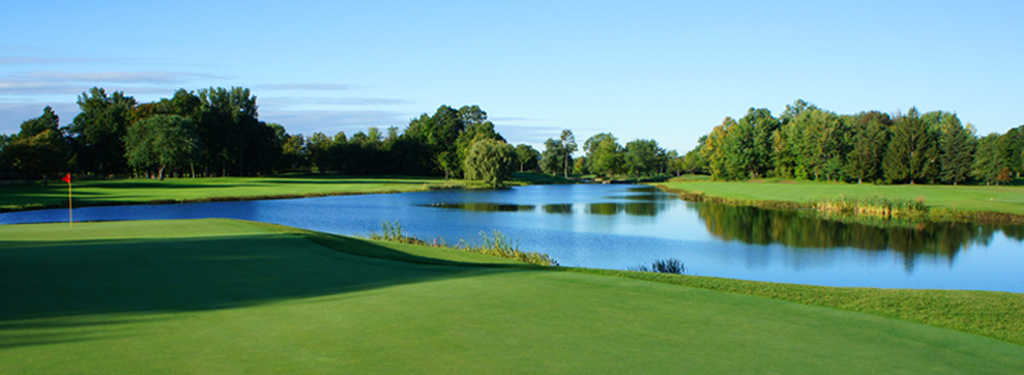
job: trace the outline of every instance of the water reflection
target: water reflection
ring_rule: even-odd
[[[900,255],[907,271],[912,270],[919,258],[944,259],[950,263],[962,251],[974,244],[988,245],[997,230],[1003,231],[1008,237],[1020,240],[1024,231],[1021,226],[1001,226],[961,223],[925,223],[914,227],[898,226],[886,227],[826,220],[822,220],[809,212],[773,210],[708,203],[688,203],[688,208],[696,211],[710,234],[724,240],[760,245],[781,244],[801,252],[813,251],[826,252],[839,248],[854,248],[869,251],[890,251]]]
[[[603,202],[586,204],[584,212],[588,214],[609,216],[623,214],[634,216],[656,216],[658,212],[666,209],[667,205],[663,203],[644,202],[640,203],[625,203]],[[481,202],[472,203],[436,203],[419,206],[482,212],[531,212],[536,210],[536,206],[530,205],[501,204]],[[572,204],[548,204],[540,206],[543,213],[555,214],[571,214],[575,212]]]
[[[526,205],[504,204],[481,202],[475,202],[471,203],[436,203],[421,205],[419,206],[453,209],[457,209],[480,212],[527,212],[534,211],[537,207],[534,205]]]
[[[573,214],[573,204],[548,204],[542,206],[542,210],[546,213],[553,214]]]

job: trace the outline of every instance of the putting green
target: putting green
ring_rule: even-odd
[[[1020,373],[1024,366],[1024,346],[917,323],[755,297],[598,275],[474,265],[495,260],[478,254],[340,238],[341,252],[306,239],[299,232],[255,223],[224,220],[126,222],[0,226],[0,373],[666,373]],[[398,261],[438,258],[441,265]],[[380,258],[352,255],[347,250]]]

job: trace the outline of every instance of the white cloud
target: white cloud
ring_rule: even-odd
[[[278,90],[303,90],[326,91],[343,91],[357,89],[358,86],[343,84],[328,84],[306,83],[291,83],[287,84],[272,84],[258,85],[257,87],[261,89]]]
[[[400,99],[376,98],[354,98],[356,97],[340,98],[294,97],[259,97],[260,106],[269,106],[292,107],[315,105],[320,106],[385,106],[411,104],[411,102]]]
[[[13,77],[14,79],[28,81],[67,82],[123,83],[133,84],[137,83],[160,84],[189,82],[197,80],[220,79],[225,77],[206,74],[185,72],[126,72],[122,71],[108,72],[87,72],[81,73],[75,72],[37,71],[20,74]]]

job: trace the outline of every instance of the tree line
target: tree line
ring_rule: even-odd
[[[39,117],[24,121],[18,134],[0,135],[0,175],[8,178],[46,179],[66,172],[103,178],[114,177],[149,176],[162,179],[166,176],[210,177],[215,176],[248,176],[294,171],[327,172],[356,175],[380,175],[385,174],[435,176],[481,180],[497,187],[515,171],[538,171],[567,177],[572,173],[629,173],[646,174],[665,170],[666,153],[653,141],[637,141],[622,148],[608,132],[584,144],[587,155],[576,160],[571,155],[578,150],[572,131],[564,130],[559,138],[548,139],[543,153],[526,144],[510,145],[494,128],[485,111],[475,105],[458,108],[443,105],[434,112],[411,119],[404,131],[393,125],[383,131],[375,126],[348,136],[342,131],[332,136],[317,132],[309,136],[288,133],[283,125],[260,121],[256,97],[249,89],[240,87],[202,89],[195,91],[180,89],[171,97],[143,104],[119,90],[109,94],[103,88],[95,87],[78,96],[77,103],[81,111],[70,124],[61,127],[59,116],[47,105]]]
[[[1024,170],[1024,125],[1011,129],[1004,134],[993,133],[979,138],[973,125],[962,123],[955,113],[936,111],[920,114],[916,108],[891,115],[877,111],[866,111],[851,115],[839,115],[798,99],[776,118],[766,108],[750,109],[739,121],[729,117],[698,140],[697,147],[685,154],[680,168],[691,173],[706,173],[717,179],[738,180],[770,177],[849,182],[955,184],[970,182],[997,184],[1009,182]]]

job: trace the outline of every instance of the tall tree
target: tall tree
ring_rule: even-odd
[[[122,175],[128,172],[124,140],[129,124],[133,121],[132,114],[137,104],[135,99],[119,91],[115,91],[109,97],[103,88],[93,87],[87,93],[83,92],[78,98],[77,103],[81,111],[75,118],[69,129],[70,135],[74,138],[76,158],[81,170],[102,175]]]
[[[199,149],[198,133],[194,124],[190,119],[176,115],[155,115],[132,124],[125,138],[126,148],[126,157],[128,164],[137,169],[157,168],[158,178],[163,181],[165,169],[169,168],[182,167],[196,161]]]
[[[27,120],[21,124],[21,131],[16,135],[7,139],[6,144],[0,150],[0,159],[9,166],[29,176],[40,175],[45,186],[48,181],[48,177],[65,169],[69,163],[69,143],[64,133],[59,127],[59,116],[53,111],[51,107],[47,106],[40,117]]]
[[[907,114],[900,116],[895,120],[889,145],[883,163],[884,174],[886,178],[895,182],[908,182],[912,184],[916,181],[926,182],[937,173],[938,148],[935,138],[917,112],[916,108],[911,108]]]
[[[996,133],[992,133],[978,140],[974,161],[972,165],[971,175],[981,181],[985,181],[987,186],[993,183],[998,185],[1000,178],[1000,174],[1007,168],[1005,163],[1000,145],[1000,135]]]
[[[622,156],[623,149],[617,142],[617,138],[610,133],[599,133],[587,139],[584,144],[585,157],[590,172],[601,175],[608,176],[621,172]]]
[[[798,175],[803,174],[808,177],[817,180],[825,179],[831,181],[840,178],[844,165],[844,158],[849,148],[849,144],[845,136],[847,133],[843,121],[835,113],[813,108],[801,112],[793,122],[797,126],[801,128],[800,151],[797,170]]]
[[[758,178],[763,176],[773,169],[772,154],[773,149],[772,145],[773,139],[773,134],[777,132],[781,126],[780,121],[773,117],[769,109],[763,108],[757,109],[751,107],[746,115],[739,122],[748,124],[752,130],[751,140],[750,162],[748,169],[750,176],[754,178]]]
[[[505,181],[511,178],[514,163],[516,156],[514,148],[506,143],[489,137],[478,137],[468,149],[463,167],[467,179],[474,180],[480,180],[492,187],[502,186]]]
[[[883,156],[888,139],[888,125],[890,121],[888,115],[878,112],[863,112],[853,117],[851,126],[852,136],[851,148],[846,157],[846,173],[850,178],[856,179],[859,184],[865,179],[874,180],[881,176]]]
[[[731,128],[726,138],[723,149],[725,156],[725,178],[729,180],[737,180],[746,179],[754,176],[755,165],[754,132],[753,125],[749,122],[742,120]]]
[[[306,142],[306,148],[308,155],[309,161],[313,169],[318,172],[325,172],[331,169],[332,159],[331,149],[334,143],[332,139],[320,132],[314,132]]]
[[[568,178],[570,167],[572,160],[572,155],[578,148],[573,134],[570,130],[566,129],[562,131],[560,138],[561,144],[564,151],[563,157],[564,177]]]
[[[1018,177],[1024,172],[1024,158],[1022,152],[1024,152],[1024,125],[1010,129],[1000,137],[1000,151],[1008,169]]]
[[[968,179],[971,171],[976,140],[975,131],[972,125],[962,126],[958,118],[954,115],[943,120],[941,126],[939,142],[940,160],[940,177],[941,181],[955,185]]]
[[[706,141],[702,143],[701,149],[702,157],[707,164],[709,170],[712,178],[719,179],[728,179],[727,158],[727,148],[726,144],[730,133],[736,125],[736,121],[727,116],[720,125],[714,127],[711,132],[707,135]]]
[[[514,147],[517,155],[517,160],[518,170],[521,172],[538,169],[539,165],[540,152],[533,148],[531,145],[521,144]]]
[[[545,150],[541,153],[540,162],[540,168],[545,174],[556,175],[563,170],[563,161],[568,154],[560,141],[552,138],[549,138],[545,143]]]
[[[198,127],[203,143],[203,157],[207,168],[215,170],[219,167],[222,175],[228,175],[228,166],[244,175],[246,171],[245,164],[247,145],[260,135],[256,98],[247,88],[235,87],[229,89],[221,87],[213,88],[198,90],[198,96],[201,103]]]
[[[660,147],[655,140],[651,140],[637,139],[626,144],[623,158],[626,167],[632,176],[648,176],[665,170],[665,150]]]

